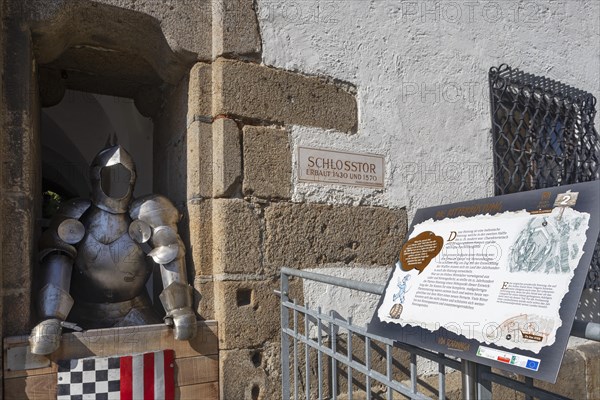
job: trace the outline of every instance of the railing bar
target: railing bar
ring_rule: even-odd
[[[410,358],[410,369],[411,385],[411,389],[413,393],[417,393],[417,356],[415,353],[411,353]]]
[[[282,330],[281,335],[281,355],[282,381],[281,394],[283,399],[289,400],[290,396],[289,389],[289,337],[284,334],[284,330],[289,328],[289,309],[284,306],[283,301],[280,307],[280,314]],[[280,282],[281,299],[285,301],[286,300],[289,286],[288,277],[286,276],[282,276]]]
[[[492,382],[485,378],[485,374],[491,372],[491,367],[484,365],[479,364],[477,370],[477,398],[481,400],[488,399],[492,399]]]
[[[304,341],[305,345],[305,382],[306,380],[305,389],[305,396],[306,400],[310,400],[310,349],[308,336],[310,331],[310,320],[306,314],[304,315],[305,334],[307,339],[308,340]],[[308,303],[305,303],[305,309],[308,309]],[[301,335],[298,336],[301,337]]]
[[[370,339],[369,337],[365,337],[365,366],[367,371],[371,371],[371,346]],[[371,380],[368,374],[366,376],[366,400],[371,400]]]
[[[392,353],[392,346],[390,345],[386,345],[386,365],[387,377],[390,382],[392,381],[392,368],[393,364]],[[392,390],[390,386],[388,384],[387,393],[387,400],[392,400],[393,396]]]
[[[444,364],[448,367],[457,370],[461,369],[460,362],[432,352],[409,345],[398,343],[396,343],[396,347],[400,348],[436,362]],[[349,333],[354,331],[351,326],[351,320],[349,320],[350,324],[344,323],[344,325],[349,325],[344,327]],[[338,324],[344,322],[341,320],[335,319],[334,323]],[[308,309],[300,306],[297,306],[299,310],[303,311]],[[294,304],[290,303],[288,304],[293,308]],[[316,313],[314,316],[316,318],[320,316]],[[367,333],[366,337],[371,337]]]
[[[528,387],[533,388],[534,388],[533,383],[533,378],[529,377],[525,377],[525,383]],[[526,400],[533,400],[533,396],[526,394],[525,399]]]
[[[573,324],[571,332],[571,336],[573,336],[595,341],[600,342],[600,323],[595,322],[583,321],[575,320]]]
[[[461,377],[462,395],[464,400],[476,400],[477,390],[477,383],[478,379],[477,372],[477,364],[473,361],[465,359],[461,359]]]
[[[351,328],[347,328],[348,332],[347,345],[347,359],[348,357],[347,371],[348,371],[347,375],[348,383],[347,381],[348,391],[348,400],[353,400],[353,372],[352,374],[353,369],[350,365],[353,361],[353,350],[352,346],[353,332]],[[347,319],[349,325],[353,324],[352,323],[352,318],[350,315]]]
[[[439,400],[445,400],[446,396],[446,376],[445,372],[446,366],[442,363],[438,363],[438,384]],[[441,359],[446,357],[442,354],[440,354]]]
[[[341,363],[349,367],[354,369],[358,372],[367,375],[383,384],[390,384],[393,390],[397,391],[413,399],[417,399],[422,400],[429,399],[429,397],[416,393],[411,392],[409,387],[397,381],[388,382],[387,377],[379,372],[372,370],[368,370],[361,364],[355,360],[348,361],[347,358],[339,354],[332,354],[330,349],[324,347],[323,353],[328,356],[334,358]],[[299,334],[298,336],[298,340],[317,350],[318,344],[309,339],[307,340],[303,335]],[[285,329],[284,332],[289,335],[293,335],[293,331],[290,329]]]
[[[569,398],[550,392],[544,390],[539,388],[529,386],[522,382],[493,373],[483,372],[481,374],[482,378],[501,385],[510,388],[514,389],[524,394],[534,396],[534,397],[546,400],[569,400]]]
[[[289,337],[293,338],[294,400],[297,400],[299,391],[298,346],[304,342],[306,367],[306,400],[311,399],[310,371],[310,351],[317,350],[318,376],[318,399],[322,400],[324,395],[323,356],[329,356],[332,360],[331,370],[332,376],[328,381],[331,386],[331,399],[336,400],[338,396],[338,369],[340,364],[348,367],[348,400],[352,400],[353,388],[352,369],[365,375],[367,399],[372,399],[372,379],[387,386],[387,399],[393,399],[393,390],[413,399],[423,399],[428,398],[418,392],[417,355],[422,356],[438,363],[438,374],[439,398],[444,400],[446,393],[446,367],[461,371],[461,362],[433,352],[368,333],[366,329],[354,326],[350,317],[347,322],[336,318],[334,312],[330,310],[329,315],[323,315],[320,307],[315,311],[309,309],[308,302],[302,307],[294,300],[292,304],[288,299],[286,290],[281,290],[282,319],[282,334],[286,339],[282,339],[282,345],[287,343],[287,391],[284,384],[283,394],[289,393]],[[552,400],[569,400],[566,397],[535,387],[533,378],[526,377],[523,382],[490,372],[488,368],[478,374],[481,379],[514,389],[524,394],[526,400],[541,398]],[[382,294],[385,286],[372,284],[303,271],[282,268],[282,281],[287,280],[288,275],[374,294]],[[393,346],[410,351],[410,387],[393,379]],[[372,339],[386,344],[386,376],[372,369],[371,347]],[[600,341],[600,324],[575,321],[570,335]],[[364,365],[353,359],[352,337],[354,333],[364,336],[366,361]],[[337,335],[340,327],[348,331],[348,350],[346,355],[338,354],[337,347]],[[305,336],[300,333],[298,323],[298,313],[304,313]],[[317,340],[310,339],[311,316],[317,325]],[[331,346],[323,345],[323,327],[330,336]],[[293,330],[289,326],[289,309],[293,309]],[[329,327],[323,326],[328,321]],[[478,392],[482,393],[481,388],[477,388]],[[284,379],[286,374],[282,371]]]
[[[381,285],[352,280],[346,278],[342,278],[284,267],[281,267],[281,275],[295,276],[310,280],[373,294],[382,295],[385,290],[385,285]],[[600,323],[575,320],[570,335],[596,341],[600,341]],[[385,343],[390,340],[386,338],[376,339]],[[359,329],[354,332],[360,333]]]
[[[389,344],[393,345],[394,343],[393,339],[386,338],[368,333],[366,329],[354,326],[350,326],[346,321],[336,320],[335,324],[345,329],[348,329],[363,336],[368,336],[375,340],[376,340],[385,344]],[[307,309],[301,306],[294,306],[294,304],[290,302],[282,302],[285,306],[291,309],[297,309],[299,312],[307,314],[315,318],[315,319],[319,317],[323,320],[327,322],[331,322],[333,321],[329,316],[325,315],[318,315],[315,311]]]
[[[441,363],[448,367],[456,370],[460,370],[461,366],[460,361],[454,360],[444,356],[443,357],[436,353],[426,350],[409,345],[400,343],[396,343],[394,346],[409,352],[414,353],[422,357],[438,363]]]
[[[331,379],[332,383],[331,387],[332,395],[332,400],[337,400],[337,361],[333,357],[331,361],[332,365],[332,377]],[[333,354],[337,354],[337,333],[335,328],[336,324],[329,322],[330,331],[331,349]],[[330,310],[330,315],[334,321],[336,320],[334,314],[334,310]]]
[[[298,270],[286,267],[281,267],[281,274],[296,276],[301,278],[332,285],[379,295],[383,294],[385,289],[385,285],[382,285],[364,282],[343,278],[300,270]]]
[[[295,337],[293,342],[294,364],[294,400],[298,400],[298,383],[299,379],[298,374],[298,342]],[[294,310],[293,316],[294,330],[296,337],[298,333],[298,311]],[[294,304],[296,304],[296,299],[294,299]]]
[[[317,312],[318,313],[317,320],[317,339],[318,347],[317,358],[318,374],[317,372],[318,380],[318,396],[319,400],[323,400],[323,390],[322,367],[322,334],[321,317],[320,319],[321,311],[321,307],[318,307]]]

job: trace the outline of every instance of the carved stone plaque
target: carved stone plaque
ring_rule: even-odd
[[[298,180],[302,182],[339,184],[363,187],[384,188],[384,157],[379,155],[362,154],[332,150],[302,147],[298,147]]]

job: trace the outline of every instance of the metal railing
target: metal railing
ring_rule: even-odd
[[[384,286],[288,268],[281,268],[281,351],[282,399],[342,399],[353,400],[356,390],[360,391],[366,399],[430,399],[428,395],[419,390],[425,390],[441,399],[446,399],[446,376],[449,370],[461,371],[461,382],[462,398],[469,400],[492,399],[492,383],[507,387],[525,394],[526,398],[555,399],[567,399],[560,395],[535,387],[532,378],[526,378],[524,382],[492,372],[489,367],[467,360],[458,359],[368,333],[366,328],[353,325],[351,317],[344,319],[333,311],[326,314],[319,308],[311,309],[309,304],[299,305],[296,299],[290,298],[290,277],[303,279],[377,295],[384,294]],[[600,341],[600,324],[576,321],[572,331],[573,336]],[[437,389],[418,377],[418,363],[431,362],[437,364]],[[400,358],[407,358],[408,367],[401,363]],[[354,344],[356,337],[361,342],[360,349]]]

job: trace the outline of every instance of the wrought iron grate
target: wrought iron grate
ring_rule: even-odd
[[[600,179],[600,138],[594,125],[596,98],[589,93],[550,79],[529,74],[504,64],[490,69],[489,76],[494,162],[495,194],[499,195]],[[600,240],[596,246],[585,288],[600,290]]]

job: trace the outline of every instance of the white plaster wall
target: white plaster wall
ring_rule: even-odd
[[[304,300],[311,308],[322,307],[322,313],[327,314],[331,311],[335,311],[335,317],[347,321],[350,317],[354,325],[363,326],[369,322],[379,299],[379,296],[326,284],[304,280]],[[356,265],[348,266],[341,264],[333,264],[311,269],[307,269],[307,271],[359,281],[384,285],[387,279],[390,269],[386,267],[375,267]],[[340,305],[344,306],[340,311]]]
[[[493,195],[493,173],[487,76],[490,67],[505,63],[528,72],[549,77],[590,92],[600,98],[600,0],[539,0],[465,1],[337,0],[294,0],[288,1],[258,0],[258,13],[263,45],[263,64],[313,75],[326,76],[349,82],[356,86],[359,110],[358,132],[354,135],[299,126],[291,127],[294,166],[293,200],[337,204],[366,204],[408,209],[410,221],[417,208],[484,197]],[[378,190],[323,184],[298,183],[296,176],[297,149],[299,145],[386,155],[386,189]],[[305,281],[305,296],[315,306],[331,307],[344,316],[353,316],[358,325],[364,324],[372,314],[376,304],[368,298],[330,289]],[[393,259],[387,268],[324,268],[315,271],[384,284]]]
[[[492,159],[487,74],[490,67],[505,63],[529,72],[546,76],[586,90],[600,97],[600,2],[596,0],[539,0],[465,1],[337,0],[329,1],[307,0],[274,1],[258,0],[258,12],[263,44],[263,62],[268,65],[309,74],[324,75],[352,83],[358,88],[359,126],[355,135],[298,126],[291,127],[294,148],[300,145],[381,154],[386,155],[386,190],[359,189],[346,186],[318,185],[294,182],[293,200],[346,204],[368,204],[407,208],[411,217],[417,208],[493,195]]]

